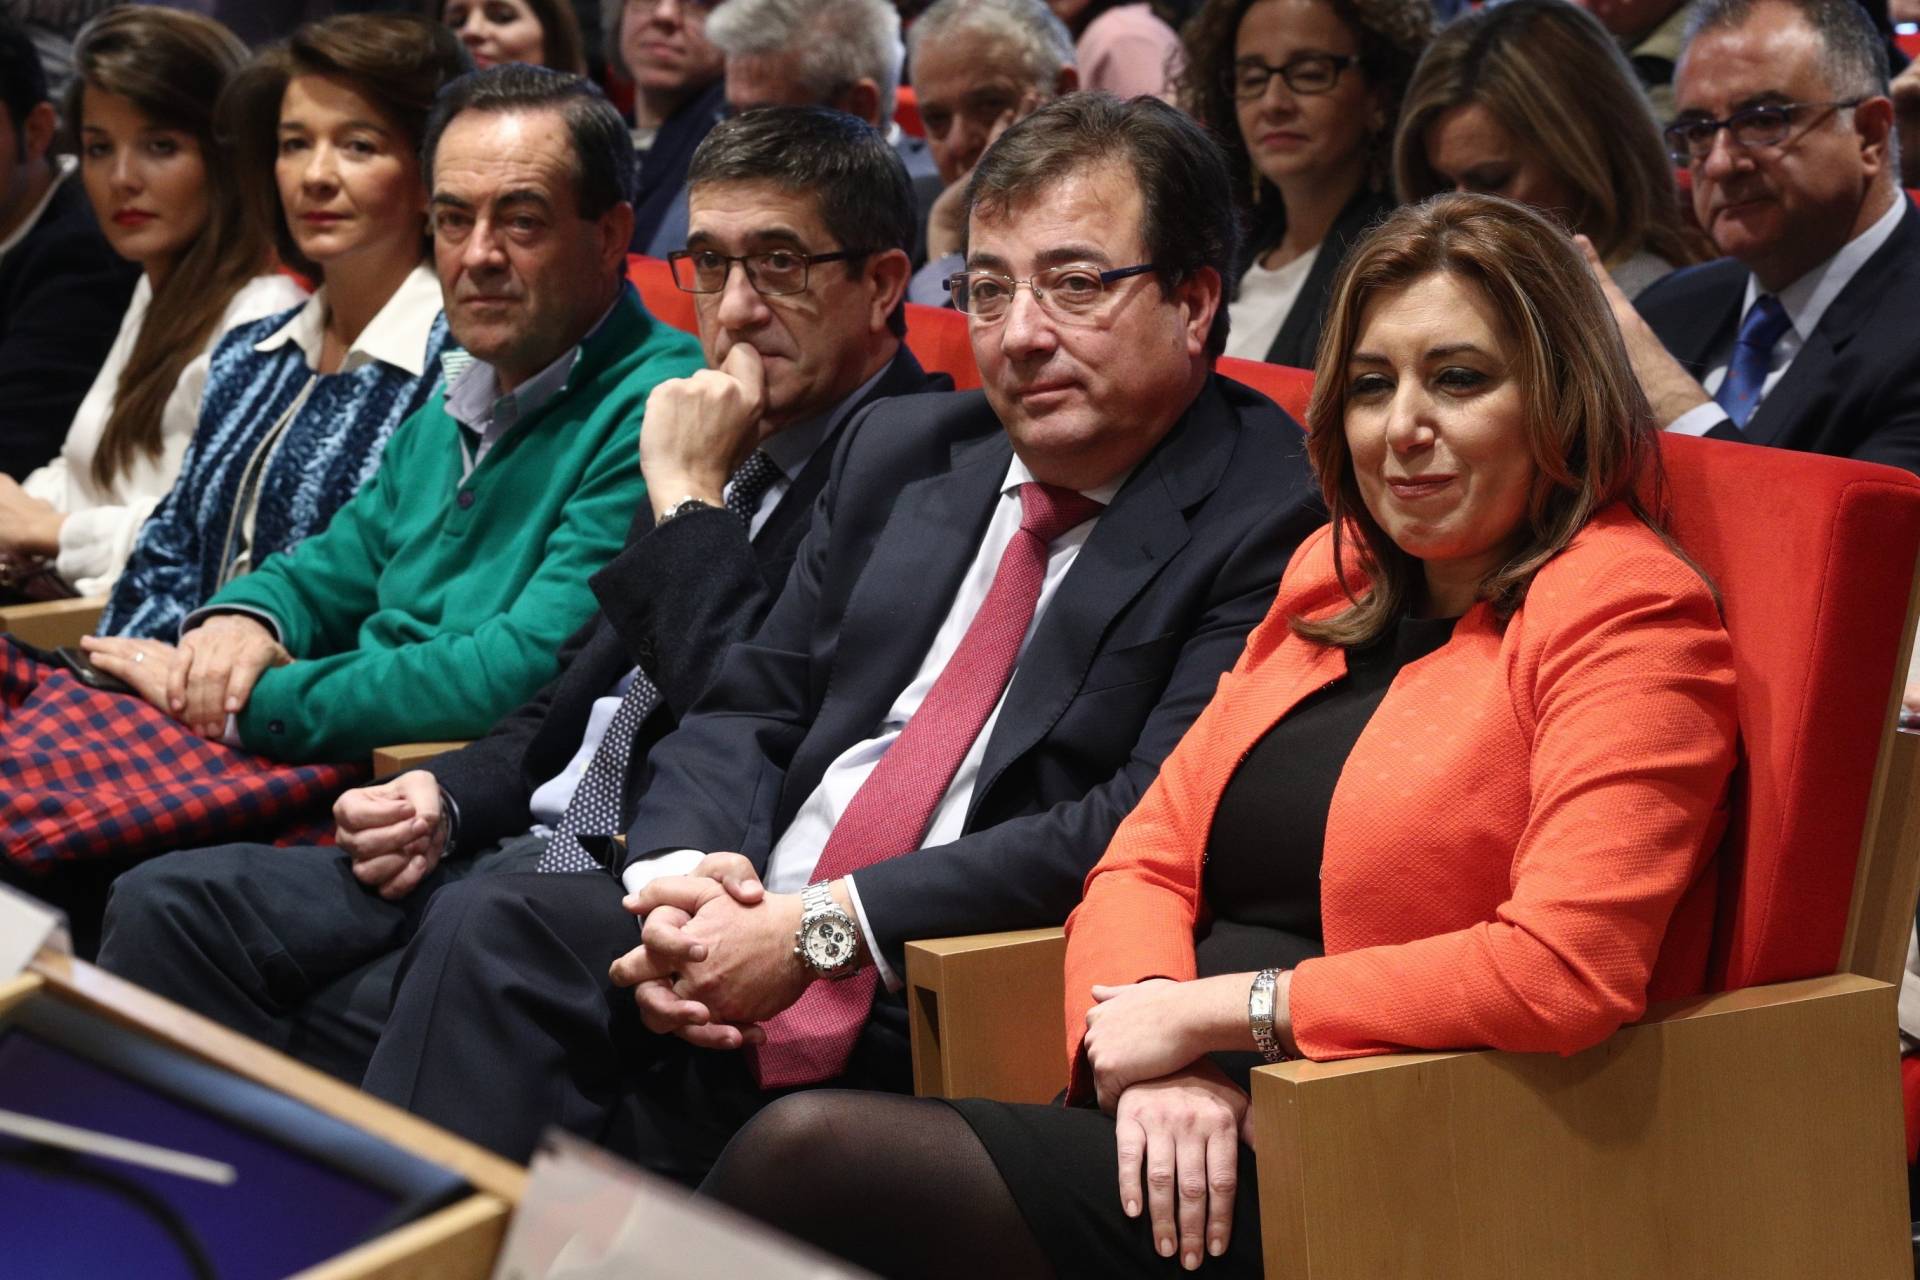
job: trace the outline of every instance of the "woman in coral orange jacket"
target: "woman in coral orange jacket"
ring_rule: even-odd
[[[705,1189],[886,1275],[1162,1275],[1169,1263],[1239,1276],[1261,1273],[1253,1159],[1243,1140],[1249,1066],[1291,1055],[1328,1059],[1398,1050],[1477,1047],[1571,1053],[1595,1044],[1655,1000],[1701,989],[1713,910],[1712,861],[1737,742],[1731,654],[1712,589],[1634,496],[1657,489],[1654,423],[1598,289],[1565,236],[1539,216],[1495,197],[1450,196],[1399,211],[1355,251],[1340,277],[1317,372],[1308,446],[1334,520],[1295,555],[1270,614],[1093,872],[1067,930],[1067,1107],[817,1093],[781,1100],[735,1139]]]

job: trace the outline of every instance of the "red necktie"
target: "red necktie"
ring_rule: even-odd
[[[1046,569],[1049,543],[1100,512],[1102,505],[1071,490],[1035,483],[1021,485],[1022,523],[1002,556],[986,598],[919,708],[856,792],[828,838],[814,873],[813,881],[833,880],[918,847],[954,776],[1005,690],[1035,610]],[[766,1043],[748,1052],[758,1082],[767,1089],[815,1083],[841,1075],[870,1006],[878,978],[871,965],[846,980],[814,982],[794,1005],[764,1023]]]

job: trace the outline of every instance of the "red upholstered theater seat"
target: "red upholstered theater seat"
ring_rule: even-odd
[[[1738,680],[1742,757],[1735,784],[1732,821],[1722,852],[1719,911],[1712,944],[1710,982],[1715,989],[1732,989],[1833,973],[1839,960],[1876,762],[1888,716],[1920,535],[1920,479],[1893,468],[1796,452],[1666,435],[1661,440],[1671,498],[1673,535],[1715,581],[1724,601]]]
[[[913,86],[901,85],[896,92],[894,119],[904,133],[916,137],[925,137],[924,126],[917,103],[917,96]]]
[[[925,371],[949,374],[958,390],[970,390],[980,386],[981,380],[973,354],[965,316],[949,308],[908,303],[905,308],[907,319],[906,343]]]
[[[689,333],[697,333],[693,295],[675,286],[669,265],[663,260],[641,255],[628,255],[626,274],[637,290],[648,312],[665,323]]]
[[[1223,356],[1217,363],[1217,372],[1260,391],[1285,409],[1304,430],[1307,406],[1311,396],[1314,376],[1311,370]]]

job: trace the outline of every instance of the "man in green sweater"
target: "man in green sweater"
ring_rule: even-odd
[[[703,367],[696,340],[649,318],[624,276],[635,162],[628,135],[614,110],[586,80],[515,64],[469,76],[444,91],[425,136],[424,170],[431,175],[431,229],[450,330],[472,363],[449,371],[447,387],[394,433],[375,476],[321,533],[230,584],[187,620],[178,646],[127,639],[88,639],[91,659],[198,732],[283,761],[354,760],[387,741],[475,737],[554,675],[561,643],[595,611],[587,578],[618,551],[645,494],[637,456],[637,430],[651,389]]]

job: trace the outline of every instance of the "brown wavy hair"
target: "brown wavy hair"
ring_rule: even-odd
[[[287,41],[269,48],[237,76],[219,103],[219,132],[229,143],[250,216],[272,231],[280,261],[310,277],[320,276],[320,268],[301,253],[286,223],[275,174],[280,108],[289,80],[298,75],[331,76],[347,83],[401,132],[395,144],[418,157],[424,140],[426,120],[441,86],[472,69],[459,38],[447,26],[423,16],[403,14],[344,14],[302,26]],[[432,244],[422,228],[422,257],[426,257]]]
[[[1234,101],[1223,80],[1233,64],[1238,31],[1248,10],[1260,0],[1209,0],[1181,31],[1185,66],[1175,86],[1182,105],[1212,131],[1226,153],[1237,205],[1249,219],[1245,248],[1251,257],[1279,243],[1286,227],[1284,206],[1276,186],[1255,172],[1250,152],[1240,132]],[[1389,158],[1401,101],[1434,28],[1431,0],[1325,0],[1356,38],[1361,66],[1371,86],[1383,90],[1387,118],[1380,133],[1372,180],[1377,190],[1390,184]]]
[[[1326,620],[1292,619],[1295,632],[1320,643],[1359,647],[1380,637],[1413,602],[1422,581],[1422,565],[1387,536],[1361,497],[1346,436],[1350,362],[1369,302],[1445,271],[1479,289],[1501,321],[1526,413],[1527,444],[1536,472],[1520,547],[1480,583],[1478,593],[1504,621],[1521,605],[1535,573],[1569,544],[1597,511],[1626,500],[1655,531],[1662,531],[1657,423],[1602,293],[1567,234],[1543,215],[1515,202],[1485,195],[1443,195],[1398,210],[1351,250],[1337,278],[1321,342],[1308,412],[1308,453],[1332,519],[1336,573],[1351,604]],[[1634,492],[1644,473],[1651,482],[1653,510],[1643,508]],[[1367,579],[1362,593],[1348,574],[1356,567]]]
[[[215,133],[215,98],[247,61],[247,49],[226,27],[196,14],[145,6],[130,6],[109,11],[89,22],[76,37],[73,56],[75,75],[65,104],[69,121],[83,122],[86,89],[123,96],[157,125],[194,136],[206,169],[208,220],[155,289],[145,318],[118,383],[112,407],[90,469],[100,488],[108,490],[140,453],[152,459],[160,454],[162,412],[186,365],[207,345],[234,295],[249,280],[270,267],[267,227],[247,216],[234,171]]]
[[[1646,95],[1611,35],[1588,12],[1562,0],[1507,0],[1449,23],[1427,50],[1408,88],[1394,150],[1394,172],[1400,200],[1415,203],[1449,188],[1429,164],[1425,136],[1440,114],[1471,103],[1483,106],[1575,195],[1570,229],[1587,235],[1604,262],[1613,267],[1645,248],[1678,268],[1705,259],[1708,245],[1682,216],[1673,171]]]

